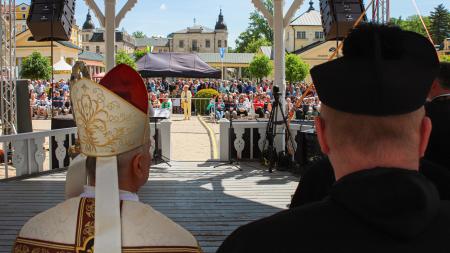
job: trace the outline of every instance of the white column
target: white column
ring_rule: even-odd
[[[228,161],[231,154],[229,154],[229,149],[228,145],[232,145],[229,142],[229,126],[230,124],[228,120],[224,118],[220,120],[219,119],[220,129],[220,161]]]
[[[283,12],[284,0],[274,0],[274,17],[273,21],[274,43],[274,84],[279,86],[280,90],[282,94],[280,98],[281,107],[284,108],[285,100],[285,92],[286,88],[285,79],[285,52],[284,29],[284,16]],[[278,152],[284,150],[284,135],[277,135],[275,141],[275,145]],[[278,120],[282,120],[281,114],[282,113],[278,113]],[[285,131],[281,129],[277,130],[277,134]]]
[[[160,124],[160,138],[162,159],[170,161],[171,159],[171,153],[172,155],[171,149],[172,145],[171,144],[171,129],[172,121],[170,120],[162,120]]]
[[[105,39],[106,49],[105,53],[106,63],[106,71],[108,71],[112,69],[115,65],[115,29],[116,25],[115,21],[116,13],[115,6],[116,8],[116,0],[105,0]]]

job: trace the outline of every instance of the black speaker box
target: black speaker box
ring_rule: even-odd
[[[28,17],[27,24],[36,42],[37,41],[48,41],[52,40],[61,41],[66,41],[70,40],[72,29],[72,23],[74,22],[75,6],[75,0],[32,0]]]
[[[29,80],[16,80],[16,95],[17,105],[16,103],[17,109],[17,133],[23,133],[32,132],[32,124],[30,108],[30,97],[28,85],[29,85]]]
[[[322,23],[324,30],[326,40],[330,40],[339,39],[345,38],[352,28],[358,19],[364,11],[364,6],[361,0],[320,0],[320,7],[322,19]],[[362,21],[367,21],[366,16],[364,16]]]

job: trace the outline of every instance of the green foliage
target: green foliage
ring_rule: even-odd
[[[301,81],[305,79],[309,72],[309,65],[303,61],[300,57],[294,54],[288,54],[287,53],[285,62],[286,64],[286,80],[290,82],[291,83],[293,83]]]
[[[266,39],[264,38],[258,38],[260,39],[253,40],[247,45],[244,51],[246,53],[257,53],[262,46],[271,46],[272,43]]]
[[[404,30],[411,31],[418,33],[426,37],[427,37],[427,34],[420,19],[418,15],[414,15],[407,17],[404,21],[401,16],[398,19],[394,18],[391,19],[390,23],[398,26]],[[423,17],[425,25],[430,28],[430,18],[428,17]]]
[[[136,64],[134,60],[123,50],[119,50],[117,54],[116,55],[116,65],[122,64],[126,64],[135,69],[136,69]]]
[[[439,58],[441,62],[446,62],[450,63],[450,55],[440,55]]]
[[[249,66],[249,71],[251,75],[251,76],[256,78],[261,79],[264,77],[268,76],[272,73],[273,67],[272,63],[268,57],[264,55],[258,54],[253,59]]]
[[[216,97],[219,95],[219,92],[214,89],[201,89],[195,96],[195,98],[204,98],[202,99],[196,99],[194,103],[195,103],[195,107],[197,112],[201,115],[203,115],[206,113],[206,109],[208,105],[211,98]]]
[[[145,33],[141,31],[136,31],[132,33],[132,36],[136,38],[143,38],[145,37]]]
[[[268,21],[264,18],[262,14],[255,10],[255,11],[250,14],[250,19],[249,26],[245,31],[241,33],[236,41],[236,52],[241,53],[246,52],[247,47],[252,41],[256,41],[260,39],[264,39],[272,44],[273,38],[273,29],[269,26]],[[271,14],[273,12],[273,0],[265,0],[264,4]]]
[[[442,44],[445,39],[449,37],[450,37],[450,14],[449,10],[446,9],[443,4],[439,4],[430,15],[431,26],[429,26],[429,29],[435,44],[438,45]]]
[[[147,54],[147,52],[142,50],[135,50],[133,54],[134,54],[134,58],[136,62],[137,61]]]
[[[20,74],[22,78],[26,78],[34,80],[42,79],[49,80],[51,75],[51,70],[52,72],[50,60],[46,57],[42,56],[41,53],[37,52],[33,52],[30,56],[23,59],[21,70]]]

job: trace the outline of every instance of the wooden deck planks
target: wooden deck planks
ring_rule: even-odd
[[[254,164],[242,165],[243,171],[225,167],[213,168],[214,163],[176,162],[171,169],[162,165],[153,167],[150,173],[150,180],[141,190],[139,194],[141,201],[150,205],[187,229],[195,235],[205,253],[214,252],[224,239],[228,235],[239,226],[285,209],[298,183],[298,178],[289,173],[276,171],[272,174]],[[4,183],[0,183],[0,253],[11,251],[11,245],[22,225],[31,217],[51,207],[64,200],[64,187],[65,173],[59,173],[26,180]]]

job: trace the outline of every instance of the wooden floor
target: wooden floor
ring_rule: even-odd
[[[193,233],[199,242],[205,253],[214,252],[226,236],[239,226],[285,209],[297,185],[298,178],[289,173],[276,171],[272,174],[261,168],[256,164],[242,164],[243,172],[229,167],[212,168],[216,163],[174,162],[172,168],[160,165],[152,168],[149,182],[141,190],[139,194],[141,201],[149,204]],[[53,206],[59,202],[63,201],[65,173],[60,173],[16,182],[0,183],[0,253],[11,251],[11,246],[21,226],[32,216]]]

